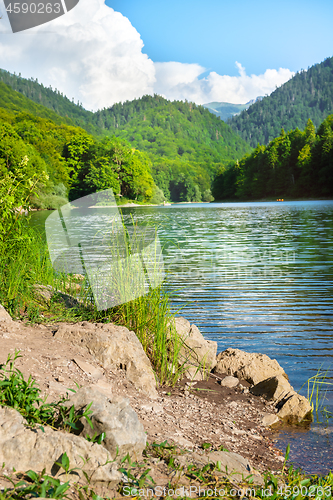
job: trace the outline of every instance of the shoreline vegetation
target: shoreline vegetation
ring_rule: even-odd
[[[184,379],[184,374],[189,371],[187,354],[184,359],[182,329],[170,329],[173,319],[169,306],[169,300],[161,288],[152,290],[145,296],[107,311],[97,311],[89,294],[89,288],[84,286],[84,276],[55,274],[51,266],[45,241],[27,225],[27,218],[19,215],[12,208],[16,206],[26,207],[31,192],[36,186],[23,177],[16,183],[9,177],[6,191],[14,194],[6,198],[7,204],[1,207],[2,238],[0,242],[1,251],[0,272],[0,302],[14,319],[20,321],[14,325],[1,321],[2,339],[10,338],[11,347],[15,344],[22,345],[22,332],[26,331],[26,346],[29,328],[50,326],[51,337],[47,341],[48,349],[52,338],[57,342],[69,341],[77,347],[78,334],[83,335],[87,329],[87,339],[91,339],[91,330],[110,328],[123,328],[134,333],[140,342],[140,348],[151,364],[161,392],[156,403],[166,405],[165,398],[176,390],[180,391],[178,379],[185,381],[185,391],[173,399],[172,408],[176,408],[180,415],[184,413],[191,420],[190,408],[194,405],[193,412],[202,410],[192,380],[200,370],[207,370],[209,365],[204,357],[191,374],[190,379]],[[257,474],[251,465],[244,464],[243,477],[239,483],[234,476],[226,478],[225,469],[221,460],[233,458],[237,461],[243,459],[242,454],[243,445],[236,457],[214,438],[214,431],[206,446],[204,442],[191,452],[186,451],[189,445],[188,440],[179,445],[171,440],[159,443],[156,435],[150,442],[145,452],[143,462],[130,456],[121,464],[115,462],[129,480],[125,485],[131,485],[132,497],[145,498],[140,489],[153,485],[147,470],[154,467],[158,474],[164,474],[163,478],[170,487],[185,483],[209,488],[217,486],[224,491],[223,498],[241,497],[233,494],[232,489],[241,492],[242,488],[254,488],[254,494],[256,498],[286,499],[285,488],[299,488],[299,494],[292,498],[311,498],[314,490],[317,499],[322,497],[329,498],[333,487],[333,474],[329,473],[323,477],[304,474],[290,465],[280,461],[283,471],[276,467],[274,472],[262,470],[258,484],[253,483],[253,478]],[[58,481],[57,477],[38,470],[22,476],[11,476],[12,482],[24,478],[31,491],[38,491],[42,483]],[[236,445],[243,438],[247,444],[254,441],[256,447],[256,439],[250,436],[231,421],[231,446],[237,451]],[[69,498],[84,498],[96,500],[95,483],[91,480],[87,485],[78,487],[87,489],[81,490],[81,497],[77,491]],[[12,365],[9,376],[16,382],[18,376],[25,387],[25,394],[29,393],[31,386],[39,393],[32,378],[25,382]],[[6,485],[7,490],[1,499],[18,498],[21,486]],[[71,465],[63,453],[58,470],[63,468],[66,481],[71,467],[76,467],[76,462]],[[162,420],[158,420],[159,406],[147,423],[156,421],[155,433],[158,434],[158,428],[163,425],[165,418],[162,413]],[[236,403],[226,408],[228,412],[235,410],[235,423],[238,409],[242,411],[242,403]],[[132,375],[127,368],[125,384],[141,383],[136,378],[128,379]],[[248,388],[245,381],[242,385],[240,397],[247,398]],[[6,398],[12,401],[9,406],[19,409],[20,405],[12,396]],[[75,415],[75,408],[70,415],[64,414],[65,422],[71,422]],[[117,487],[112,497],[121,495],[125,496],[125,490]],[[136,410],[146,424],[146,418],[139,403]],[[205,401],[204,406],[216,412],[213,399],[209,404]],[[254,411],[257,405],[251,400],[247,412]],[[63,368],[57,378],[58,382],[62,381],[65,373]],[[61,488],[64,484],[56,483],[48,491],[56,492],[54,486]],[[276,419],[276,415],[272,414],[273,407],[269,406],[270,418]],[[39,378],[40,372],[36,366],[34,378]],[[83,407],[89,410],[93,398]],[[38,402],[37,408],[43,409],[43,402]],[[98,440],[104,431],[93,438]],[[127,339],[125,351],[127,352],[129,344]],[[111,496],[104,492],[104,499]],[[42,430],[39,439],[44,439]],[[60,493],[55,498],[64,498]],[[38,424],[45,430],[43,422]],[[103,446],[96,441],[95,446]],[[249,473],[246,480],[245,469]],[[200,393],[200,381],[197,387]],[[84,347],[82,340],[78,343]],[[189,357],[193,351],[191,347]],[[312,490],[305,488],[311,486]],[[206,391],[206,386],[201,386]],[[58,333],[52,333],[56,329]]]

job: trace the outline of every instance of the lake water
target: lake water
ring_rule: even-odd
[[[193,323],[197,324],[205,337],[218,342],[218,352],[230,347],[263,353],[278,360],[289,376],[291,383],[297,391],[320,369],[326,371],[328,379],[333,383],[333,201],[308,201],[302,202],[179,204],[170,206],[122,208],[125,220],[132,215],[139,223],[148,220],[158,226],[159,237],[162,242],[165,266],[168,272],[167,288],[173,293],[173,307]],[[324,473],[333,468],[333,418],[328,418],[326,423],[320,414],[310,429],[289,430],[277,436],[277,445],[283,449],[290,443],[292,461],[309,473]],[[333,385],[328,387],[324,404],[333,414]],[[46,216],[35,214],[35,221]],[[300,392],[307,395],[306,385]]]

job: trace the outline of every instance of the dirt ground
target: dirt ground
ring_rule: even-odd
[[[54,338],[58,325],[38,325],[30,326],[19,321],[0,324],[0,364],[5,363],[7,356],[19,349],[21,357],[14,364],[27,377],[31,374],[41,389],[43,394],[48,394],[48,402],[56,400],[70,389],[77,389],[77,385],[82,386],[92,386],[106,395],[117,394],[128,397],[132,407],[137,413],[146,430],[149,443],[168,441],[193,451],[202,449],[202,443],[210,443],[212,449],[224,449],[238,453],[247,458],[258,471],[279,470],[283,462],[282,452],[276,449],[273,444],[274,433],[263,426],[261,422],[264,415],[275,411],[261,398],[255,397],[243,389],[231,389],[221,386],[217,377],[211,376],[208,381],[198,382],[193,385],[185,379],[174,388],[162,387],[158,389],[159,395],[158,400],[151,400],[139,393],[127,379],[124,370],[106,371],[84,347],[67,343]],[[244,387],[249,386],[247,382],[241,381]]]

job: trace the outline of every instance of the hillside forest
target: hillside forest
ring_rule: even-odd
[[[217,200],[230,199],[246,200],[251,199],[276,198],[280,199],[287,197],[295,198],[326,197],[333,196],[333,115],[329,115],[322,123],[316,132],[313,122],[309,119],[303,132],[297,128],[287,133],[282,129],[280,135],[267,145],[258,145],[252,153],[244,157],[241,161],[237,161],[230,169],[222,168],[213,182],[213,195]]]
[[[15,178],[17,194],[20,184],[35,182],[34,193],[29,195],[29,206],[39,208],[56,208],[70,200],[112,186],[119,204],[131,199],[139,203],[194,202],[231,199],[235,200],[295,197],[332,197],[333,178],[332,143],[332,118],[327,111],[333,111],[333,57],[303,72],[299,73],[269,96],[256,102],[231,121],[229,126],[203,106],[181,101],[171,102],[158,95],[147,96],[100,110],[94,113],[84,109],[80,103],[75,103],[55,89],[45,87],[36,80],[23,78],[0,69],[0,173],[2,186]]]

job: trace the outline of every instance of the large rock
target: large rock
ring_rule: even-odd
[[[12,318],[11,317],[3,306],[0,303],[0,323],[10,323],[12,322]]]
[[[70,408],[73,404],[75,409],[83,412],[86,407],[92,402],[90,409],[93,413],[89,416],[93,425],[93,430],[85,418],[81,419],[82,428],[81,435],[91,437],[105,433],[105,438],[102,445],[109,451],[112,457],[117,456],[118,461],[128,454],[135,460],[139,458],[146,445],[146,441],[147,437],[142,424],[140,423],[137,415],[134,410],[130,407],[128,399],[118,396],[114,396],[109,398],[89,386],[88,388],[82,388],[75,393],[66,404]]]
[[[291,423],[295,422],[298,423],[311,415],[312,409],[308,400],[303,396],[297,394],[293,388],[285,378],[281,375],[275,377],[271,377],[253,386],[250,390],[253,395],[263,396],[268,400],[275,402],[276,408],[279,410],[277,415],[280,419],[285,420]],[[266,424],[269,425],[276,423],[276,419],[272,424]]]
[[[247,381],[252,384],[256,384],[270,377],[281,375],[288,379],[287,375],[277,361],[270,359],[267,355],[256,353],[249,353],[237,349],[229,348],[217,355],[217,363],[214,372],[218,374],[223,374],[225,373]]]
[[[286,378],[282,375],[271,377],[264,380],[253,386],[250,390],[253,395],[262,396],[266,398],[267,400],[278,401],[295,392],[293,388],[289,383]]]
[[[18,471],[24,472],[30,469],[40,473],[44,468],[47,474],[65,479],[64,471],[55,462],[61,462],[63,454],[66,453],[69,459],[70,469],[76,468],[76,470],[69,474],[69,478],[76,481],[81,478],[85,480],[85,472],[92,482],[101,481],[113,486],[117,485],[121,479],[121,474],[117,471],[117,463],[107,463],[114,458],[104,447],[98,444],[89,442],[82,437],[56,430],[46,426],[33,428],[28,427],[24,418],[15,409],[0,406],[0,463],[5,464],[4,468],[8,472],[12,472],[14,468]]]
[[[112,324],[93,324],[86,322],[73,325],[61,325],[55,334],[55,338],[63,339],[71,341],[76,344],[84,345],[95,358],[98,359],[104,368],[110,370],[120,368],[125,371],[127,379],[140,391],[151,398],[157,398],[156,382],[153,370],[149,360],[145,353],[141,344],[134,332],[130,331],[125,327]]]
[[[192,380],[202,380],[206,378],[210,371],[214,368],[216,364],[217,342],[206,340],[200,332],[196,325],[191,325],[189,321],[182,317],[176,317],[174,321],[174,325],[178,334],[183,341],[183,345],[180,351],[180,362],[186,368],[185,375]]]
[[[232,478],[232,480],[241,481],[252,474],[254,484],[262,484],[262,479],[253,468],[248,460],[237,453],[229,452],[216,451],[207,454],[191,453],[193,454],[177,456],[175,460],[176,464],[182,467],[186,467],[191,464],[193,464],[201,468],[209,463],[213,463],[217,465],[219,471],[227,477]]]
[[[277,416],[281,419],[285,420],[291,423],[298,423],[305,419],[311,419],[312,409],[311,405],[307,398],[295,392],[287,396],[280,401],[277,406],[279,409]]]

